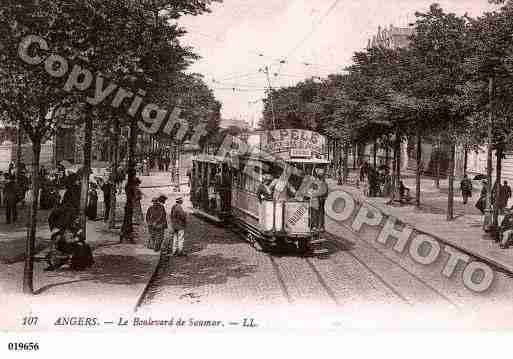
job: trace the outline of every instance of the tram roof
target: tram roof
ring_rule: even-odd
[[[309,164],[307,163],[316,164],[328,164],[331,162],[325,159],[313,158],[284,158],[279,155],[274,155],[268,154],[264,152],[260,152],[258,153],[245,154],[240,157],[246,159],[256,161],[277,162],[300,163]],[[228,158],[226,160],[230,161]]]
[[[302,159],[303,158],[298,158],[296,159],[290,159],[286,160],[286,162],[293,163],[302,163],[321,164],[328,164],[331,162],[325,159],[309,158],[311,159],[306,158]]]

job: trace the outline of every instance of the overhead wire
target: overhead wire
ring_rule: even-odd
[[[302,39],[302,40],[297,43],[281,61],[280,59],[280,66],[278,70],[278,75],[281,71],[282,67],[284,63],[286,63],[288,58],[295,52],[314,34],[317,29],[331,13],[336,7],[341,0],[335,0],[319,20],[313,25],[311,29]]]

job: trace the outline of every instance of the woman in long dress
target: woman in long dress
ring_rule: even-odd
[[[89,197],[89,201],[86,213],[89,220],[95,221],[97,219],[98,199],[98,194],[96,189],[96,185],[92,183],[90,186]]]

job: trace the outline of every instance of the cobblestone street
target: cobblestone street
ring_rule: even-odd
[[[398,254],[391,249],[376,242],[378,231],[367,227],[359,233],[351,232],[346,225],[328,219],[328,233],[323,236],[326,255],[303,258],[296,255],[272,255],[257,251],[237,233],[190,214],[186,238],[187,257],[164,257],[140,309],[142,313],[174,313],[178,312],[209,313],[227,311],[237,313],[275,313],[282,316],[291,311],[322,312],[332,313],[336,318],[352,318],[357,321],[370,316],[386,317],[380,325],[395,327],[394,318],[397,314],[406,318],[414,313],[431,313],[432,317],[425,322],[428,328],[432,319],[445,320],[458,319],[458,326],[464,327],[479,319],[483,325],[492,327],[497,324],[497,317],[487,323],[485,313],[492,312],[498,307],[507,312],[513,312],[510,298],[513,292],[513,281],[508,274],[496,272],[494,284],[490,290],[480,294],[472,292],[463,285],[461,265],[457,267],[454,275],[449,278],[442,276],[442,270],[448,258],[444,257],[431,266],[421,266],[405,254]],[[173,203],[173,194],[169,193],[169,206]],[[191,210],[190,204],[186,203],[187,209]],[[469,320],[462,320],[462,315]]]

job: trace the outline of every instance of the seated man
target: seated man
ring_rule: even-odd
[[[399,184],[399,192],[401,201],[404,200],[408,202],[411,200],[410,193],[410,189],[404,185],[403,181],[400,181]]]

